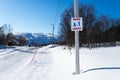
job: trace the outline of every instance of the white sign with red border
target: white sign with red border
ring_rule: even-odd
[[[74,31],[82,31],[83,30],[83,26],[82,17],[76,17],[78,18],[73,17],[75,18],[71,18],[71,30]]]

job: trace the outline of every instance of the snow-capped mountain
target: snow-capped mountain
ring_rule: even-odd
[[[54,41],[55,42],[59,42],[59,39],[57,35],[54,35],[54,39],[53,36],[51,33],[44,34],[42,33],[17,33],[14,35],[19,36],[21,36],[26,38],[27,40],[27,44],[29,44],[33,43],[42,45],[45,44],[50,44]]]

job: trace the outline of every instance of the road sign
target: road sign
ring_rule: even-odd
[[[78,18],[73,17],[75,18],[71,18],[71,30],[74,31],[82,31],[83,29],[82,17],[76,17]]]

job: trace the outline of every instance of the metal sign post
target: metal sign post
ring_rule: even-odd
[[[80,65],[79,60],[79,31],[75,31],[75,43],[76,55],[76,74],[80,74],[80,66],[79,63]],[[75,18],[79,17],[78,10],[78,0],[74,0],[74,17],[77,17]]]
[[[71,19],[71,30],[74,31],[75,31],[75,49],[76,53],[75,57],[75,61],[76,67],[75,65],[76,69],[75,67],[76,71],[75,74],[80,74],[80,68],[79,55],[79,31],[82,31],[82,18],[79,17],[78,10],[78,0],[74,0],[74,18]]]
[[[80,73],[80,69],[79,56],[79,31],[82,31],[83,29],[82,21],[82,17],[73,17],[75,18],[71,18],[71,30],[74,31],[75,31],[75,47],[76,53],[75,60],[76,58],[75,62],[76,66],[76,70],[75,74],[79,74]]]

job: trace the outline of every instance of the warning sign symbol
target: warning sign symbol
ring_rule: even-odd
[[[71,18],[71,30],[74,31],[82,31],[83,30],[82,19],[83,18],[80,17],[76,18]]]

